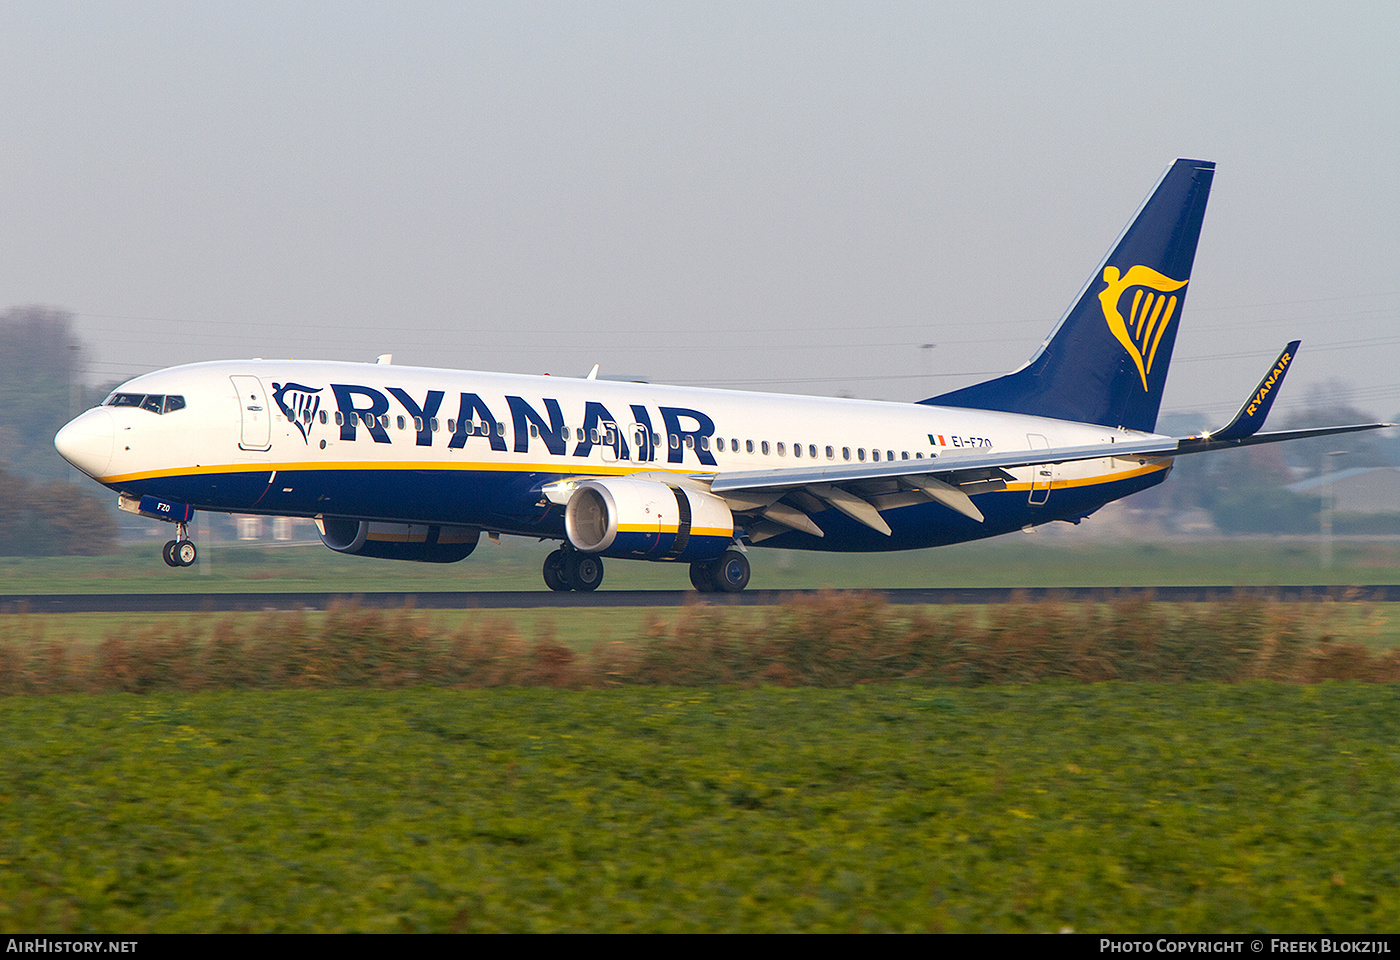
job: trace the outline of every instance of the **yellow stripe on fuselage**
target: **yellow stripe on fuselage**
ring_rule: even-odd
[[[277,462],[268,461],[259,463],[235,463],[178,467],[107,476],[97,479],[107,485],[143,480],[231,473],[350,471],[416,471],[536,473],[565,476],[579,475],[622,476],[640,473],[673,473],[679,475],[692,475],[703,471],[696,468],[682,468],[631,463],[626,464],[562,463],[521,463],[511,464],[478,461],[448,462],[395,461]]]
[[[1107,474],[1101,474],[1090,477],[1070,479],[1055,479],[1037,487],[1037,489],[1062,489],[1102,485],[1170,469],[1173,461],[1168,459],[1129,470],[1117,471]],[[1005,489],[1012,491],[1030,491],[1033,485],[1032,481],[1016,481],[1007,483]]]
[[[667,473],[690,476],[702,473],[699,469],[655,466],[650,464],[600,464],[520,463],[510,464],[487,461],[440,462],[402,461],[340,461],[336,462],[278,462],[201,465],[107,476],[99,481],[109,485],[145,480],[229,473],[247,473],[311,471],[361,471],[372,470],[535,473],[556,475],[624,476],[639,473]],[[1174,461],[1167,459],[1135,468],[1082,478],[1053,479],[1038,489],[1065,489],[1106,484],[1169,469]],[[1033,481],[1010,481],[1004,489],[1012,491],[1030,491]]]

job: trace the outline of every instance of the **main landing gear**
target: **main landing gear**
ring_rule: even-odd
[[[738,593],[746,587],[750,578],[750,565],[745,555],[736,550],[729,550],[716,560],[691,563],[690,568],[690,580],[699,592],[717,592]]]
[[[163,549],[162,554],[165,563],[172,567],[187,567],[193,565],[197,558],[197,547],[188,537],[187,524],[182,522],[177,524],[177,538],[166,543]]]
[[[547,555],[543,567],[543,578],[550,590],[558,592],[590,592],[597,589],[603,578],[603,563],[600,557],[567,547],[562,547]],[[690,579],[696,589],[702,592],[738,593],[748,585],[750,578],[750,565],[744,554],[736,550],[729,550],[716,560],[690,563]]]
[[[546,584],[552,591],[561,592],[575,591],[590,592],[597,589],[603,578],[603,564],[600,557],[571,549],[559,548],[547,556],[543,568],[543,576]]]

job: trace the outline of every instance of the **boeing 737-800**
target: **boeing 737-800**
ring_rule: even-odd
[[[70,463],[117,493],[122,508],[178,525],[163,557],[174,568],[195,562],[187,525],[195,510],[314,518],[326,547],[361,556],[450,563],[470,555],[482,532],[562,541],[544,562],[544,580],[554,590],[593,590],[602,581],[604,557],[685,563],[698,590],[742,591],[749,579],[748,546],[841,551],[909,550],[985,538],[1056,520],[1078,522],[1105,504],[1164,481],[1175,456],[1385,426],[1369,424],[1269,433],[1259,432],[1298,346],[1290,343],[1231,422],[1214,433],[1172,438],[1154,432],[1215,164],[1180,159],[1172,165],[1032,360],[1010,374],[912,404],[804,397],[579,379],[472,372],[378,364],[257,360],[196,363],[138,376],[65,426],[54,441]]]

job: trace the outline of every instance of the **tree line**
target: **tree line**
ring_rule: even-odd
[[[53,437],[64,423],[105,396],[105,388],[85,386],[82,378],[86,351],[76,333],[70,312],[41,306],[23,306],[0,312],[0,555],[93,555],[113,552],[118,538],[112,495],[86,480],[76,484],[65,481],[70,469],[53,447]]]

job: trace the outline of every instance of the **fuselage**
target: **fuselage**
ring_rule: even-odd
[[[212,511],[471,527],[498,533],[563,539],[563,508],[544,493],[545,485],[564,479],[645,475],[693,484],[722,473],[926,459],[945,467],[964,452],[1030,450],[1139,439],[1151,434],[1027,415],[915,404],[780,395],[571,378],[472,372],[382,364],[251,360],[188,364],[134,378],[66,427],[55,441],[64,456],[99,482],[130,497],[152,496]],[[891,527],[888,536],[828,508],[813,515],[825,537],[790,529],[752,542],[795,549],[881,550],[920,548],[985,537],[1056,519],[1078,519],[1113,500],[1163,481],[1171,463],[1109,458],[1015,469],[969,490],[986,520],[978,522],[889,482],[869,481],[863,491]]]

